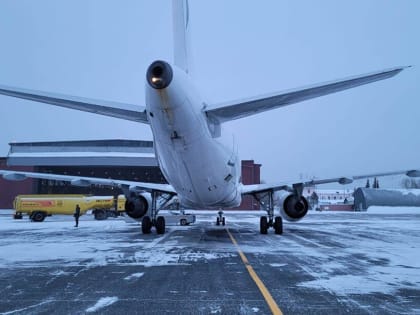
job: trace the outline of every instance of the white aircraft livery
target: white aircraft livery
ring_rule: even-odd
[[[160,168],[169,184],[159,184],[98,178],[0,170],[3,179],[14,180],[22,180],[32,178],[68,181],[74,185],[85,186],[97,184],[121,188],[126,196],[126,211],[129,216],[142,221],[142,231],[149,234],[153,226],[159,235],[165,233],[165,220],[163,216],[158,216],[159,210],[176,196],[181,204],[186,208],[213,209],[239,206],[242,196],[248,194],[254,196],[267,212],[267,216],[260,217],[260,233],[266,235],[268,228],[273,227],[276,234],[283,233],[283,219],[295,221],[304,217],[308,210],[308,204],[302,193],[304,186],[336,182],[343,184],[351,183],[355,179],[398,174],[405,174],[409,176],[419,176],[420,172],[416,170],[409,170],[367,175],[333,178],[303,182],[245,185],[241,184],[240,161],[234,149],[224,146],[221,141],[221,125],[225,122],[245,117],[310,99],[392,77],[402,71],[406,67],[398,67],[302,88],[219,104],[211,104],[202,99],[191,78],[189,60],[191,60],[188,42],[188,2],[184,0],[173,0],[174,54],[173,62],[161,60],[154,61],[147,69],[146,76],[145,93],[146,97],[144,105],[136,105],[102,101],[4,86],[0,86],[0,94],[133,121],[150,125],[153,135],[155,152]],[[274,216],[274,193],[276,193],[280,215]]]

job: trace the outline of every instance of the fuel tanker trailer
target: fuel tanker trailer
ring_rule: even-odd
[[[115,217],[121,215],[121,213],[125,211],[124,206],[126,200],[123,194],[117,197],[111,196],[95,196],[71,194],[61,195],[20,195],[16,196],[13,204],[15,210],[14,219],[22,219],[23,215],[24,214],[28,215],[31,220],[36,222],[40,222],[44,221],[45,217],[57,214],[64,215],[73,215],[77,204],[79,206],[81,215],[86,214],[87,211],[91,210],[96,220],[103,220],[109,217]]]

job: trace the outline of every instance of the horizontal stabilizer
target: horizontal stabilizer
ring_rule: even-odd
[[[53,93],[18,88],[0,85],[0,94],[18,98],[30,100],[38,102],[45,103],[67,108],[118,118],[133,121],[144,123],[148,123],[145,107],[136,105],[115,102],[91,99],[73,96],[70,96]]]
[[[282,92],[268,94],[257,97],[230,102],[216,105],[209,105],[206,109],[206,113],[211,122],[220,123],[241,118],[277,108],[289,105],[322,96],[334,93],[348,89],[393,77],[407,67],[395,67],[397,68],[388,69],[372,73],[314,85]]]

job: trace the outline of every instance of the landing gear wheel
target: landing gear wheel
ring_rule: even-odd
[[[267,234],[268,228],[268,224],[267,217],[263,216],[261,217],[260,218],[260,233],[263,234]]]
[[[149,216],[144,216],[142,220],[142,233],[145,234],[150,234],[152,226],[152,224],[151,220]]]
[[[276,217],[275,218],[274,225],[273,225],[275,232],[275,234],[282,234],[283,232],[283,226],[282,217],[278,216]]]
[[[225,217],[223,217],[222,220],[222,225],[225,226]]]
[[[183,226],[187,225],[188,224],[186,219],[181,219],[180,221],[180,225]]]
[[[220,224],[220,219],[218,216],[216,220],[216,225],[219,226]]]
[[[163,216],[158,216],[156,220],[156,225],[155,223],[157,234],[164,234],[165,232],[165,220]]]

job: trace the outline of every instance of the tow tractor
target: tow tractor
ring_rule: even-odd
[[[179,224],[182,226],[191,225],[189,224],[195,223],[196,219],[196,215],[189,213],[187,213],[183,210],[176,211],[172,210],[168,212],[171,214],[164,215],[166,223],[175,225]]]

